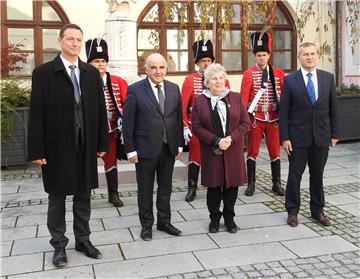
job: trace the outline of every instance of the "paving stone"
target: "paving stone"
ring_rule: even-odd
[[[168,276],[168,279],[183,279],[183,277],[184,276],[180,275],[176,274],[178,275],[172,275]]]
[[[291,273],[301,272],[303,270],[297,266],[289,266],[285,268]]]
[[[235,213],[237,216],[244,215],[249,215],[265,213],[273,212],[271,209],[266,206],[262,204],[246,204],[242,205],[239,205],[235,206]],[[188,221],[207,219],[209,218],[209,213],[207,207],[202,209],[180,210],[179,213]]]
[[[247,278],[246,274],[242,272],[237,273],[233,274],[232,273],[232,277],[235,279],[243,279]]]
[[[195,273],[185,273],[187,274],[183,274],[183,278],[186,279],[191,279],[198,278],[197,274]]]
[[[339,267],[336,267],[334,268],[336,272],[341,273],[339,274],[343,274],[346,273],[350,271],[349,269],[343,266]]]
[[[19,240],[15,240],[13,245],[12,254],[13,255],[18,255],[34,253],[50,251],[53,251],[53,247],[51,246],[49,242],[50,238],[46,237],[42,238],[26,239]],[[70,239],[69,243],[67,247],[70,247],[70,245],[74,245],[74,240],[70,238]]]
[[[2,241],[11,240],[21,239],[34,238],[36,234],[36,226],[29,226],[25,227],[21,227],[13,228],[2,229],[1,232],[1,239]]]
[[[256,269],[251,265],[243,265],[245,266],[241,266],[241,269],[245,271],[252,271]]]
[[[341,263],[340,263],[336,261],[332,261],[327,263],[328,266],[333,268],[337,267],[341,267],[342,266]]]
[[[180,253],[190,251],[195,251],[199,250],[216,248],[217,247],[211,239],[205,235],[196,235],[192,236],[175,237],[163,239],[158,239],[150,241],[138,241],[134,242],[122,243],[121,246],[123,253],[126,259],[131,259],[136,258],[153,256],[160,255],[167,255],[171,250],[171,253]]]
[[[284,268],[282,267],[276,267],[278,268],[273,268],[273,271],[276,273],[283,273],[288,271]]]
[[[310,269],[308,270],[305,271],[314,277],[322,274],[319,270],[315,269]]]
[[[207,251],[200,251],[194,252],[197,258],[206,269],[211,268],[222,268],[228,266],[235,266],[243,264],[252,264],[265,262],[267,259],[271,258],[275,260],[279,260],[296,258],[296,256],[286,249],[280,244],[276,243],[268,243],[264,244],[250,245],[245,246],[228,248],[205,250]]]
[[[326,275],[330,275],[337,274],[335,270],[331,268],[326,268],[328,269],[323,269],[322,272]]]
[[[287,225],[285,226],[267,227],[251,229],[240,230],[235,234],[230,234],[226,232],[222,232],[215,234],[211,234],[210,237],[221,247],[227,247],[245,245],[251,244],[262,243],[295,239],[304,239],[312,237],[319,236],[315,232],[303,225],[299,225],[298,227],[294,228]]]
[[[226,270],[224,269],[212,269],[211,271],[213,275],[217,276],[219,275],[223,275],[227,274]]]
[[[280,276],[280,278],[285,279],[292,279],[293,277],[291,274],[287,273],[281,273]]]
[[[271,268],[280,267],[281,267],[281,266],[280,262],[269,262],[271,263],[267,263],[265,264]]]
[[[0,196],[4,194],[6,194],[17,193],[19,189],[19,185],[1,185],[1,194]]]
[[[230,266],[232,267],[227,267],[225,268],[226,272],[230,273],[230,274],[234,273],[238,273],[239,271],[239,269],[235,266]]]
[[[34,205],[32,206],[25,206],[13,208],[4,208],[2,212],[2,216],[6,216],[9,217],[25,215],[38,214],[45,214],[47,213],[48,205]]]
[[[246,274],[251,278],[261,277],[261,273],[260,273],[257,271],[251,271]]]
[[[176,274],[194,272],[204,270],[192,253],[180,253],[178,254],[152,257],[122,261],[103,263],[94,265],[95,275],[96,278],[108,278],[110,277],[115,278],[119,276],[120,273],[123,278],[145,278],[165,276]]]
[[[354,203],[358,203],[359,201],[359,199],[354,197],[350,195],[345,193],[340,193],[342,194],[327,195],[326,198],[326,202],[330,204],[337,205],[341,205]]]
[[[14,274],[19,274],[23,273],[39,271],[42,270],[43,262],[43,257],[42,253],[34,253],[30,255],[28,255],[14,256],[1,258],[1,274],[2,276]]]
[[[213,275],[210,271],[206,270],[207,271],[202,271],[197,273],[198,276],[202,278],[207,278]]]
[[[275,199],[270,196],[264,193],[259,192],[255,192],[253,196],[249,197],[244,195],[242,195],[238,198],[243,202],[248,204],[249,203],[258,203],[268,201],[272,201]]]
[[[8,279],[33,278],[46,278],[44,279],[53,278],[89,278],[93,279],[94,275],[93,270],[91,265],[87,265],[85,266],[69,268],[65,268],[48,271],[29,273],[24,274],[15,276],[9,276]]]
[[[0,244],[0,256],[2,257],[9,256],[10,254],[11,249],[13,241],[1,241]]]
[[[353,273],[346,273],[342,275],[346,278],[359,278],[357,274]]]
[[[259,272],[266,278],[270,277],[268,276],[273,276],[277,274],[272,270],[270,269],[264,269]]]
[[[253,265],[256,270],[268,269],[266,268],[268,268],[265,264],[261,263],[259,264],[255,264]]]
[[[4,217],[2,214],[1,219],[1,229],[10,228],[15,227],[15,225],[17,217],[13,216],[14,217]]]
[[[296,254],[301,257],[308,257],[321,255],[334,253],[338,253],[350,251],[354,251],[358,249],[356,246],[346,241],[339,237],[340,236],[334,235],[336,236],[314,237],[316,238],[285,241],[282,242],[286,247]]]
[[[310,276],[306,273],[304,272],[301,272],[293,274],[295,275],[295,278],[306,278]]]
[[[84,265],[96,264],[104,262],[115,261],[119,261],[124,260],[118,245],[114,244],[112,245],[107,245],[103,246],[97,245],[95,246],[99,249],[103,256],[101,259],[93,259],[86,256],[81,252],[79,252],[74,249],[66,249],[66,253],[68,261],[67,267],[81,266]],[[53,252],[45,252],[45,260],[44,269],[47,270],[56,269],[52,262]]]
[[[279,262],[285,267],[289,267],[297,265],[296,264],[294,261],[290,260],[287,260]]]
[[[360,209],[359,202],[355,203],[349,204],[338,206],[338,207],[343,210],[355,216],[360,216]]]

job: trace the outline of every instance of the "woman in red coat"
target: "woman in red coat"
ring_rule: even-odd
[[[246,182],[246,174],[243,147],[243,142],[244,136],[249,130],[250,126],[250,122],[247,111],[243,104],[239,93],[232,92],[225,88],[226,74],[225,68],[219,64],[212,64],[205,70],[204,77],[204,83],[207,88],[195,101],[192,114],[193,131],[200,141],[200,149],[202,165],[201,172],[201,181],[203,186],[208,187],[207,194],[207,204],[210,216],[209,232],[214,233],[219,232],[219,221],[223,215],[227,232],[236,233],[238,228],[234,220],[235,213],[234,207],[238,192],[238,187],[242,185]],[[220,205],[222,199],[224,202],[223,212],[220,211]]]

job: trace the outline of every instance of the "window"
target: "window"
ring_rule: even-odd
[[[8,75],[30,76],[34,67],[45,62],[52,60],[58,53],[58,46],[57,39],[59,30],[64,24],[69,23],[67,16],[56,1],[43,1],[23,0],[7,0],[1,2],[1,31],[2,35],[1,40],[2,49],[6,51],[7,56],[18,53],[26,55],[26,63],[19,62],[17,66],[21,67],[22,71],[4,73]],[[16,49],[6,46],[17,45]]]
[[[145,8],[138,18],[138,55],[139,75],[144,73],[143,67],[146,57],[153,52],[158,52],[166,57],[168,64],[168,70],[169,74],[184,74],[195,71],[195,66],[193,60],[192,46],[193,42],[199,39],[201,34],[200,21],[200,7],[197,2],[191,1],[175,1],[175,7],[173,11],[165,11],[164,1],[151,1]],[[231,3],[233,12],[232,21],[230,26],[230,30],[214,42],[216,62],[223,64],[229,73],[239,74],[254,64],[254,58],[251,50],[246,49],[242,40],[241,32],[241,17],[244,3],[235,2]],[[270,31],[273,38],[273,51],[270,63],[275,66],[283,69],[289,71],[296,69],[296,35],[294,22],[285,6],[281,1],[276,1],[276,20]],[[249,25],[249,44],[250,42],[250,33],[254,31],[259,31],[263,28],[265,20],[265,14],[259,11]],[[205,38],[212,39],[212,32],[214,23],[214,19],[208,16],[208,30],[204,31]],[[214,9],[218,9],[219,2],[214,1]],[[220,27],[222,15],[215,24]],[[247,5],[250,10],[253,8],[253,1]],[[186,10],[185,14],[178,12]],[[164,17],[167,12],[168,18]]]

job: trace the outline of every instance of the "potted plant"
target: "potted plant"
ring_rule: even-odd
[[[348,85],[342,84],[338,90],[338,114],[340,133],[340,141],[355,140],[360,140],[360,89],[359,85],[352,84]]]
[[[1,63],[1,71],[2,75],[1,84],[1,166],[6,167],[16,165],[26,164],[27,146],[27,127],[30,97],[30,90],[28,80],[21,79],[15,76],[9,76],[9,73],[19,72],[23,69],[18,63],[26,63],[27,54],[19,52],[21,49],[22,44],[11,44],[2,48]]]

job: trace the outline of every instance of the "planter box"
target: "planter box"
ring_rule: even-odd
[[[340,141],[355,140],[360,140],[360,96],[358,95],[356,96],[338,96],[338,114],[340,134]]]
[[[12,135],[6,138],[6,143],[1,142],[1,166],[9,166],[22,165],[27,163],[27,136],[29,109],[28,107],[20,107],[16,109],[16,113],[11,113],[13,120],[13,130]]]

